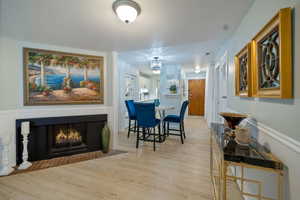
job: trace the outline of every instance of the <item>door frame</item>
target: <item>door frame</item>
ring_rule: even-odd
[[[213,121],[216,122],[223,123],[224,119],[219,115],[220,112],[224,112],[227,110],[228,106],[228,75],[229,71],[228,56],[227,50],[216,64],[214,68],[213,75],[215,82],[214,80],[213,95]],[[223,89],[225,89],[225,91],[221,92],[221,85],[223,85]]]

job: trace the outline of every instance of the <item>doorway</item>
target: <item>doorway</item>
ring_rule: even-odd
[[[190,80],[188,81],[189,103],[189,115],[204,116],[205,110],[205,79],[201,79],[197,80]]]

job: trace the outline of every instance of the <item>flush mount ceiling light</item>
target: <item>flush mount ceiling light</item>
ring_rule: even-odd
[[[113,3],[112,7],[117,16],[119,17],[122,22],[129,24],[127,23],[132,23],[141,12],[141,8],[140,8],[139,4],[134,1],[130,0],[117,0]]]
[[[156,74],[160,74],[161,67],[162,65],[162,61],[158,58],[160,57],[154,57],[152,61],[151,62],[151,68],[153,73]]]
[[[200,66],[196,66],[194,70],[195,73],[200,73],[201,71]]]

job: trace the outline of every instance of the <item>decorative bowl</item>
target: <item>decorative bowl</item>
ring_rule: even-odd
[[[226,121],[228,125],[229,128],[233,130],[234,130],[237,125],[244,119],[248,117],[247,115],[235,113],[223,112],[219,113],[219,115],[223,117]]]

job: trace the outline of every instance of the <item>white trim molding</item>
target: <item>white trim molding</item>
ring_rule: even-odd
[[[278,131],[260,122],[255,122],[255,124],[251,118],[246,118],[248,119],[245,119],[247,123],[254,127],[256,127],[259,131],[267,134],[273,138],[278,141],[282,144],[288,147],[297,153],[300,153],[300,142]]]
[[[285,134],[274,129],[268,126],[267,125],[257,121],[253,118],[250,116],[246,119],[245,120],[246,122],[253,127],[258,129],[260,133],[264,133],[271,137],[280,143],[284,145],[295,152],[299,154],[300,154],[300,141],[298,141],[290,137]],[[227,110],[230,112],[237,113],[241,113],[229,108]]]

